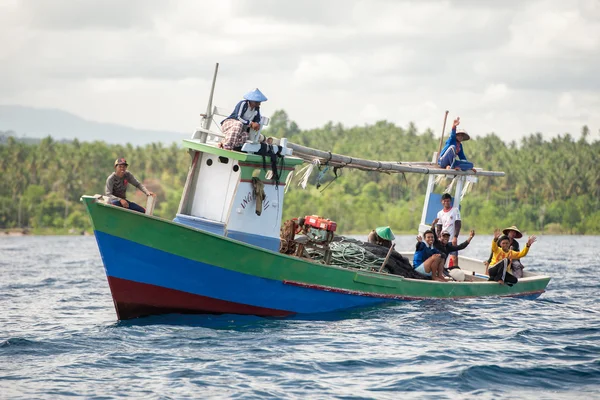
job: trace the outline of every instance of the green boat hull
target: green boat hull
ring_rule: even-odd
[[[119,318],[126,319],[147,315],[171,312],[194,313],[230,313],[281,316],[305,313],[327,312],[394,301],[433,299],[453,299],[498,296],[535,298],[544,292],[550,280],[548,276],[534,276],[523,279],[513,287],[491,282],[440,282],[410,279],[388,274],[319,264],[303,259],[282,254],[159,218],[104,204],[89,196],[83,196],[82,200],[90,216]]]

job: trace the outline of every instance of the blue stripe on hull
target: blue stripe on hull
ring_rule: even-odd
[[[281,281],[262,278],[229,270],[182,257],[101,232],[95,231],[96,237],[105,267],[108,276],[154,285],[227,301],[261,307],[283,310],[295,313],[316,313],[377,304],[391,300],[351,294],[337,293],[285,284]]]
[[[259,247],[264,248],[271,251],[278,252],[280,247],[280,239],[260,235],[250,234],[244,232],[234,231],[228,231],[226,236],[232,239],[246,243]]]

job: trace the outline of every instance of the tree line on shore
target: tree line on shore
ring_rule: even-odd
[[[176,144],[168,146],[158,143],[135,147],[129,144],[115,145],[102,142],[56,141],[50,137],[34,142],[25,142],[6,134],[0,144],[0,170],[2,177],[0,188],[0,229],[27,229],[42,233],[58,233],[91,231],[91,224],[79,199],[82,194],[103,193],[106,179],[111,172],[114,160],[120,156],[128,159],[132,173],[157,195],[157,203],[154,214],[163,218],[174,219],[190,161],[187,151]],[[596,164],[600,148],[600,140],[591,140],[589,129],[583,126],[580,138],[576,141],[569,133],[546,140],[539,132],[525,137],[519,142],[506,143],[497,135],[492,133],[465,142],[465,151],[471,161],[483,169],[506,171],[506,177],[494,178],[481,177],[462,202],[463,227],[489,233],[495,228],[517,224],[522,231],[543,233],[600,234],[600,169]],[[313,173],[306,191],[299,187],[297,174],[287,193],[284,208],[284,219],[315,214],[335,220],[340,233],[367,233],[376,226],[389,225],[397,232],[415,232],[419,224],[427,181],[426,177],[413,174],[390,174],[341,169],[336,179],[331,169],[322,174]],[[362,158],[386,161],[430,161],[433,152],[438,150],[439,141],[430,130],[419,133],[413,123],[403,128],[386,121],[359,127],[345,127],[331,122],[318,129],[302,130],[281,110],[274,113],[266,135],[286,137],[292,142],[333,152]],[[129,194],[133,201],[144,204],[140,191]]]

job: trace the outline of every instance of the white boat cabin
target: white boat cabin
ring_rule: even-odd
[[[174,221],[189,226],[274,251],[279,251],[281,218],[284,199],[284,190],[288,176],[302,160],[289,155],[293,152],[282,143],[280,153],[285,157],[277,157],[277,174],[272,171],[270,156],[252,154],[260,149],[260,145],[257,141],[259,132],[252,132],[251,139],[243,148],[245,152],[232,151],[219,148],[215,144],[224,136],[221,132],[210,129],[213,117],[222,119],[230,115],[223,109],[214,107],[208,115],[204,115],[202,127],[197,129],[192,138],[184,141],[183,145],[189,149],[192,161],[182,196],[179,209]],[[257,197],[255,193],[261,189],[257,185],[264,189],[264,198],[259,197],[257,207]],[[269,120],[263,117],[262,126],[268,124]],[[277,153],[279,146],[273,146],[273,152]]]

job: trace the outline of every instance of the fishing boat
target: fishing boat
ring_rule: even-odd
[[[276,154],[277,168],[267,169],[256,131],[241,152],[222,149],[215,144],[223,135],[211,127],[213,118],[230,113],[212,105],[217,65],[207,108],[200,128],[183,145],[192,157],[177,215],[173,221],[153,216],[151,204],[145,214],[107,204],[101,195],[81,197],[91,220],[118,318],[124,320],[145,316],[170,313],[222,314],[227,313],[274,317],[329,312],[390,302],[429,299],[453,299],[494,296],[535,298],[544,292],[550,277],[529,272],[515,285],[509,286],[487,281],[482,261],[460,257],[461,268],[474,276],[473,281],[441,282],[394,275],[385,268],[388,258],[379,266],[365,268],[330,263],[327,257],[336,227],[332,221],[315,216],[304,221],[304,242],[298,241],[301,249],[312,248],[326,256],[318,260],[305,257],[302,251],[289,254],[281,252],[281,229],[285,190],[296,167],[304,163],[326,162],[332,166],[396,173],[410,173],[430,175],[420,228],[421,233],[431,224],[433,208],[440,206],[434,194],[435,177],[439,175],[452,176],[456,184],[456,202],[460,201],[464,185],[472,183],[478,178],[505,175],[499,171],[444,171],[432,163],[381,162],[350,157],[309,148],[280,139],[269,147],[269,155]],[[263,117],[262,126],[270,122]]]

